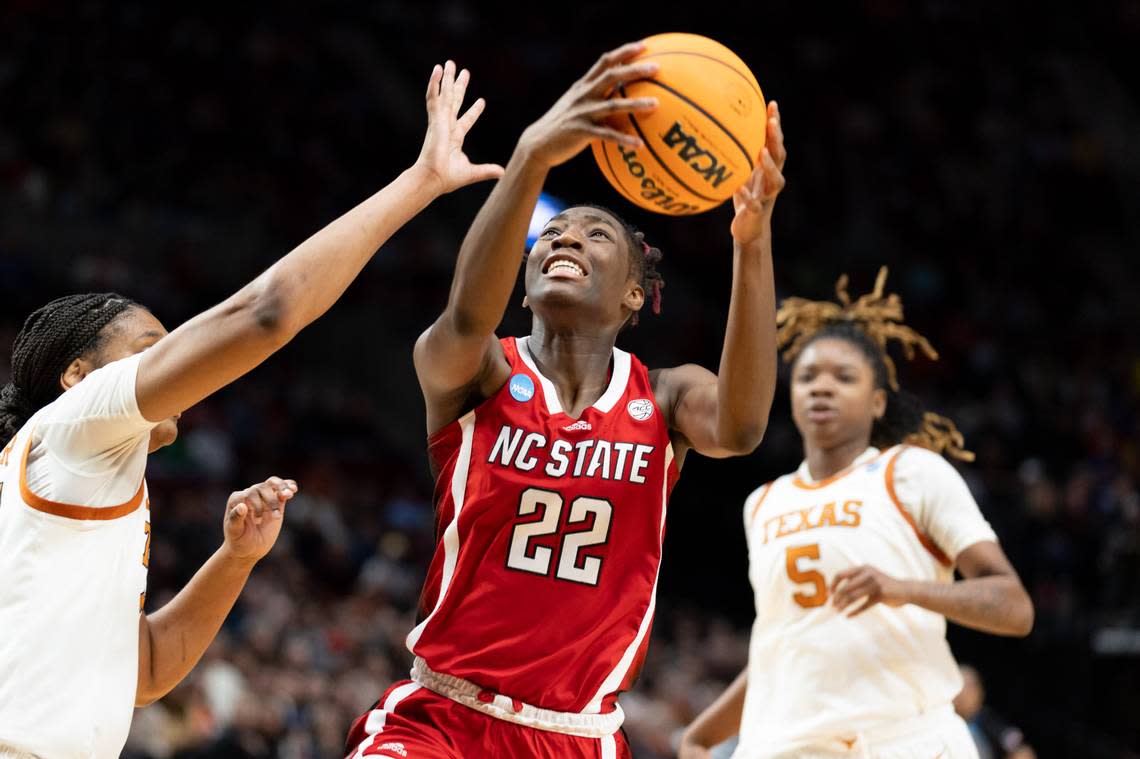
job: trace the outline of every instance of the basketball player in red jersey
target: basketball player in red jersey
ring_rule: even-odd
[[[439,541],[422,597],[422,618],[406,641],[415,657],[411,681],[395,685],[351,729],[347,751],[350,757],[602,757],[628,756],[617,695],[632,684],[643,660],[654,609],[667,499],[688,449],[721,458],[751,452],[761,439],[774,392],[776,365],[770,219],[786,153],[775,103],[768,110],[767,144],[754,173],[734,198],[734,278],[719,375],[692,364],[651,371],[614,344],[618,334],[643,306],[656,251],[614,214],[594,206],[571,208],[550,220],[526,260],[524,284],[534,323],[530,337],[498,339],[494,333],[509,302],[530,217],[548,172],[599,138],[636,146],[639,140],[604,125],[606,117],[647,112],[656,105],[652,99],[604,99],[616,85],[655,74],[655,64],[631,61],[644,47],[636,42],[607,53],[522,135],[504,174],[475,220],[462,246],[447,307],[415,345],[415,363],[426,402],[430,452],[435,470]]]

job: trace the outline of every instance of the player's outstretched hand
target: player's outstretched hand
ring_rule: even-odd
[[[869,565],[864,565],[845,570],[837,574],[831,584],[831,601],[834,608],[841,613],[848,609],[846,616],[855,617],[878,603],[896,607],[909,602],[906,583],[892,577]],[[861,598],[862,602],[851,608]]]
[[[733,196],[735,215],[730,229],[736,243],[742,246],[748,245],[767,233],[775,200],[785,185],[783,170],[787,156],[778,105],[773,99],[768,105],[766,144],[759,157],[758,164],[749,179]]]
[[[470,72],[465,68],[456,75],[456,64],[448,60],[443,66],[435,65],[429,80],[426,96],[428,127],[421,153],[416,163],[431,176],[438,179],[441,193],[446,193],[473,183],[502,177],[503,168],[495,164],[472,164],[462,149],[465,137],[484,110],[485,101],[479,97],[461,117],[459,114],[470,78]]]
[[[635,80],[653,76],[660,67],[654,62],[627,63],[645,49],[644,43],[634,41],[602,55],[586,74],[572,85],[544,115],[524,131],[519,143],[530,159],[548,168],[564,163],[580,152],[593,140],[601,139],[636,148],[642,145],[640,138],[616,129],[606,123],[608,119],[634,113],[647,113],[657,107],[657,98],[606,98],[616,86]]]
[[[281,530],[285,505],[298,491],[297,482],[270,476],[266,481],[233,493],[228,497],[224,525],[224,546],[234,558],[256,561],[263,557],[273,546]]]

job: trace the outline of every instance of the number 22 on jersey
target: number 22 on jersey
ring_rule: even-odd
[[[592,514],[594,523],[588,529],[564,532],[554,578],[593,586],[597,586],[603,559],[595,556],[579,557],[581,550],[590,546],[604,545],[608,540],[613,508],[608,500],[580,495],[570,502],[566,527],[588,526]],[[549,574],[555,551],[550,547],[531,544],[532,539],[557,533],[560,526],[564,500],[560,493],[531,486],[522,492],[517,512],[518,517],[528,517],[542,509],[541,519],[516,523],[513,529],[506,567],[545,576]]]

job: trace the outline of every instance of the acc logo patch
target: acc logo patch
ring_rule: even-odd
[[[508,382],[510,395],[517,401],[522,402],[528,401],[534,396],[535,390],[534,382],[528,375],[522,374],[516,374],[511,376]]]
[[[638,399],[630,401],[627,405],[627,410],[631,417],[639,421],[644,421],[649,419],[653,414],[653,402],[648,399]]]

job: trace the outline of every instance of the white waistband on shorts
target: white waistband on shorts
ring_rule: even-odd
[[[588,738],[602,738],[617,733],[625,719],[620,705],[615,704],[614,711],[603,714],[589,714],[560,712],[528,705],[501,694],[493,694],[473,683],[453,676],[432,671],[421,657],[416,657],[411,672],[411,679],[428,690],[495,718],[542,730]]]

